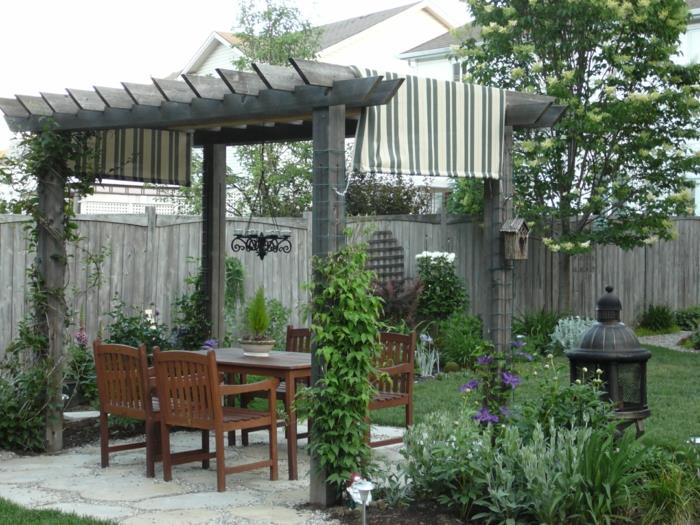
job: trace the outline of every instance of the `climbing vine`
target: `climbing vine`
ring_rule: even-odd
[[[92,145],[93,133],[57,131],[53,122],[48,119],[40,132],[22,134],[15,152],[0,159],[0,181],[11,188],[11,195],[0,204],[0,211],[29,216],[26,231],[29,250],[36,252],[36,258],[27,270],[29,310],[21,324],[19,336],[8,348],[7,356],[0,368],[0,410],[9,422],[0,429],[0,447],[36,450],[44,448],[55,449],[61,446],[62,405],[61,392],[64,363],[64,347],[67,342],[69,318],[66,314],[65,271],[67,260],[66,243],[78,241],[78,226],[74,219],[73,198],[90,194],[96,178],[90,167],[96,164]]]
[[[301,411],[313,421],[310,450],[318,459],[320,467],[325,470],[327,482],[340,490],[353,472],[367,473],[371,455],[366,439],[368,435],[368,406],[373,393],[370,378],[374,370],[373,361],[379,350],[379,341],[381,300],[371,292],[375,274],[365,269],[366,253],[361,247],[348,246],[335,253],[314,260],[314,269],[317,280],[316,292],[313,297],[312,332],[317,356],[322,364],[324,374],[318,384],[304,392],[300,405]]]

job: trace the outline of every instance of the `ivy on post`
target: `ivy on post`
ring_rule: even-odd
[[[312,122],[313,146],[313,167],[312,252],[313,257],[323,257],[340,249],[344,244],[345,212],[343,200],[336,190],[345,186],[345,106],[333,106],[313,110]],[[333,505],[337,499],[336,487],[327,483],[327,473],[322,469],[317,455],[312,453],[311,462],[310,503],[326,506]],[[322,377],[322,370],[320,358],[314,345],[312,349],[312,384],[316,384]],[[319,438],[312,426],[310,438],[312,445]],[[322,284],[320,274],[314,273],[314,282],[317,287]],[[313,296],[318,296],[320,290],[314,289]]]
[[[63,445],[63,411],[62,388],[64,372],[64,348],[68,319],[65,295],[67,256],[66,243],[77,240],[77,225],[71,220],[74,215],[72,199],[90,193],[95,179],[95,174],[86,168],[93,165],[92,134],[80,132],[59,132],[53,129],[53,123],[49,120],[40,131],[24,134],[18,148],[19,154],[3,160],[0,169],[4,181],[13,187],[15,195],[5,206],[10,212],[30,215],[34,220],[29,229],[29,247],[36,252],[35,262],[29,270],[31,314],[26,319],[28,330],[24,341],[16,346],[23,351],[29,351],[33,354],[24,358],[29,365],[44,370],[42,399],[45,422],[44,448],[51,453],[61,450]]]

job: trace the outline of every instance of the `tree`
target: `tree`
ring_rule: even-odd
[[[351,215],[378,215],[417,214],[429,212],[430,193],[427,189],[414,186],[412,182],[399,175],[380,175],[372,173],[354,173],[350,180],[345,198],[346,204],[346,214]]]
[[[237,146],[235,153],[240,169],[235,170],[230,182],[235,186],[241,196],[233,206],[235,215],[250,213],[256,215],[299,216],[311,205],[312,149],[310,142],[292,142],[288,143],[266,143],[249,146]],[[297,8],[287,6],[283,0],[265,0],[259,9],[261,3],[250,0],[242,3],[235,35],[239,42],[238,46],[243,55],[234,65],[241,70],[249,69],[252,62],[258,61],[270,64],[286,65],[289,57],[305,59],[314,58],[319,46],[319,32],[304,19]],[[265,186],[260,194],[260,180],[264,180]]]
[[[614,244],[626,249],[674,236],[670,216],[686,214],[689,206],[687,173],[697,173],[700,159],[690,152],[688,144],[698,137],[698,85],[700,66],[675,64],[672,60],[689,14],[684,0],[467,0],[481,31],[482,43],[471,39],[462,44],[461,54],[470,80],[523,91],[551,95],[568,108],[564,117],[553,129],[519,132],[514,149],[515,204],[519,213],[541,234],[550,250],[559,253],[559,310],[570,310],[570,290],[571,256],[591,249],[596,244]]]

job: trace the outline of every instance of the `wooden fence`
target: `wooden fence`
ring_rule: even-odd
[[[185,278],[196,271],[201,242],[201,221],[198,217],[158,216],[151,210],[145,215],[85,215],[77,217],[81,241],[69,248],[68,291],[77,326],[79,312],[83,312],[88,336],[92,339],[108,326],[112,300],[116,296],[126,303],[159,310],[161,321],[170,325],[173,301],[186,291]],[[623,319],[629,323],[649,304],[666,304],[675,309],[700,303],[700,218],[685,218],[674,221],[678,231],[677,240],[658,243],[626,252],[614,247],[596,248],[591,254],[574,257],[571,282],[574,313],[593,316],[596,301],[607,284],[615,286],[623,305]],[[373,231],[390,230],[404,250],[406,276],[415,276],[415,255],[425,250],[455,252],[458,272],[466,281],[474,313],[483,313],[488,272],[482,249],[482,226],[464,217],[429,215],[349,218],[349,226],[353,230],[352,241],[367,240]],[[301,310],[309,298],[303,284],[310,282],[311,249],[310,218],[277,220],[277,226],[292,231],[292,251],[289,255],[269,254],[262,262],[252,253],[236,254],[244,265],[246,297],[252,295],[257,287],[264,286],[266,295],[278,299],[291,310],[291,322],[298,325],[304,317]],[[17,335],[19,322],[25,314],[26,271],[34,256],[27,251],[25,236],[26,217],[0,216],[0,318],[3,328],[0,332],[0,358],[10,340]],[[557,300],[557,255],[548,251],[538,239],[530,239],[529,260],[515,263],[514,310],[516,314],[541,309],[555,309]],[[103,250],[109,250],[101,265],[102,277],[99,285],[90,285],[96,274],[88,259]],[[246,228],[246,220],[228,220],[227,239],[231,239],[235,228]],[[269,229],[274,226],[272,219],[255,218],[251,228]]]

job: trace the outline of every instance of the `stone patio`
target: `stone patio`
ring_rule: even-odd
[[[0,452],[0,496],[30,508],[55,509],[118,522],[126,525],[169,524],[313,525],[338,522],[327,518],[322,511],[299,508],[309,501],[309,462],[305,439],[299,442],[299,481],[288,481],[287,476],[286,444],[283,432],[279,432],[279,480],[271,483],[267,468],[227,476],[227,492],[216,493],[216,472],[214,459],[209,470],[202,470],[198,463],[173,466],[173,481],[163,482],[160,464],[156,464],[156,479],[145,478],[145,457],[143,449],[112,454],[109,468],[103,469],[99,466],[99,443],[71,449],[55,455],[21,456]],[[250,435],[250,447],[227,448],[226,457],[229,465],[260,460],[267,457],[267,432],[255,432]],[[172,434],[171,442],[174,451],[199,447],[200,433],[182,431]],[[399,459],[399,445],[375,449],[376,458],[390,466]],[[373,427],[372,437],[401,435],[403,428]]]

